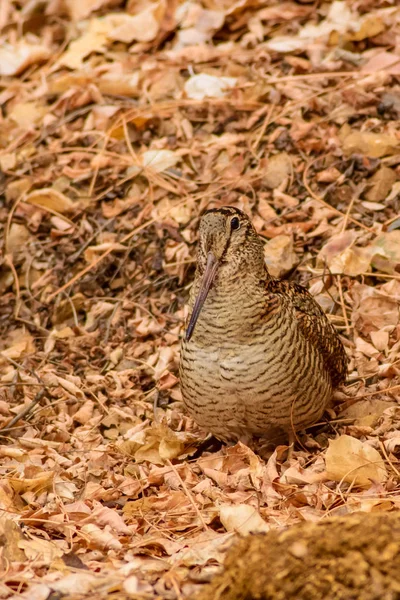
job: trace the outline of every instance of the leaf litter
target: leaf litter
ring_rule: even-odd
[[[329,515],[399,509],[400,447],[400,239],[400,177],[398,121],[400,112],[399,61],[396,42],[400,25],[400,8],[383,3],[337,1],[316,7],[292,2],[126,2],[107,0],[20,3],[7,0],[1,6],[0,95],[3,113],[0,135],[2,254],[0,261],[0,288],[3,300],[0,349],[0,530],[3,541],[0,598],[48,599],[60,593],[63,598],[190,598],[220,570],[226,553],[238,533],[279,531],[300,522],[317,523]],[[348,384],[337,393],[325,419],[301,435],[291,461],[285,461],[285,446],[265,453],[241,445],[210,447],[210,439],[183,413],[177,373],[185,302],[194,269],[196,229],[201,210],[230,203],[248,212],[265,242],[265,258],[274,275],[294,278],[308,287],[338,329],[350,359]]]

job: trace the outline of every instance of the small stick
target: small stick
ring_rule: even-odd
[[[393,470],[400,479],[400,473],[397,469],[393,464],[388,455],[385,447],[382,441],[379,441],[380,446],[383,453],[387,461]]]
[[[201,522],[205,531],[208,531],[208,528],[200,511],[198,507],[195,502],[191,493],[182,479],[178,471],[171,461],[167,460],[168,464],[174,472],[178,479],[190,502]]]
[[[338,285],[338,289],[340,298],[340,302],[342,309],[344,319],[346,328],[346,331],[347,335],[350,335],[350,327],[348,319],[345,305],[343,292],[341,280],[340,276],[338,276],[337,281]]]
[[[28,405],[19,413],[13,417],[9,423],[4,427],[0,429],[0,435],[10,431],[17,422],[27,416],[32,410],[40,401],[47,393],[47,389],[44,388],[37,393],[33,401]]]

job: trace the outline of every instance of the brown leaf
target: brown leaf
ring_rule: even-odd
[[[386,480],[387,476],[386,467],[379,453],[369,444],[347,435],[343,435],[334,440],[331,440],[325,457],[326,461],[327,476],[335,481],[343,481],[363,487],[370,487],[373,482],[382,482]]]

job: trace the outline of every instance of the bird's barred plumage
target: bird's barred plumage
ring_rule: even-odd
[[[335,388],[346,379],[347,359],[342,343],[323,311],[306,289],[297,284],[274,279],[269,274],[264,262],[263,245],[247,216],[237,209],[225,207],[206,212],[201,221],[197,271],[189,302],[191,311],[202,286],[211,254],[217,262],[216,273],[197,318],[191,325],[191,338],[182,340],[180,372],[182,395],[187,409],[199,425],[224,441],[241,439],[245,441],[252,437],[278,438],[280,434],[304,428],[320,418]],[[234,216],[240,218],[240,228],[235,232],[229,224]]]

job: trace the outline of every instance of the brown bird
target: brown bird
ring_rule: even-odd
[[[202,217],[200,224],[196,274],[189,301],[191,313],[181,348],[180,378],[183,401],[188,411],[197,423],[222,441],[242,441],[247,444],[254,438],[267,438],[272,441],[288,436],[292,443],[294,432],[312,424],[320,418],[335,388],[345,381],[347,368],[347,357],[340,339],[321,308],[305,288],[296,283],[277,280],[270,275],[264,261],[263,244],[248,217],[241,211],[231,206],[207,211]]]

